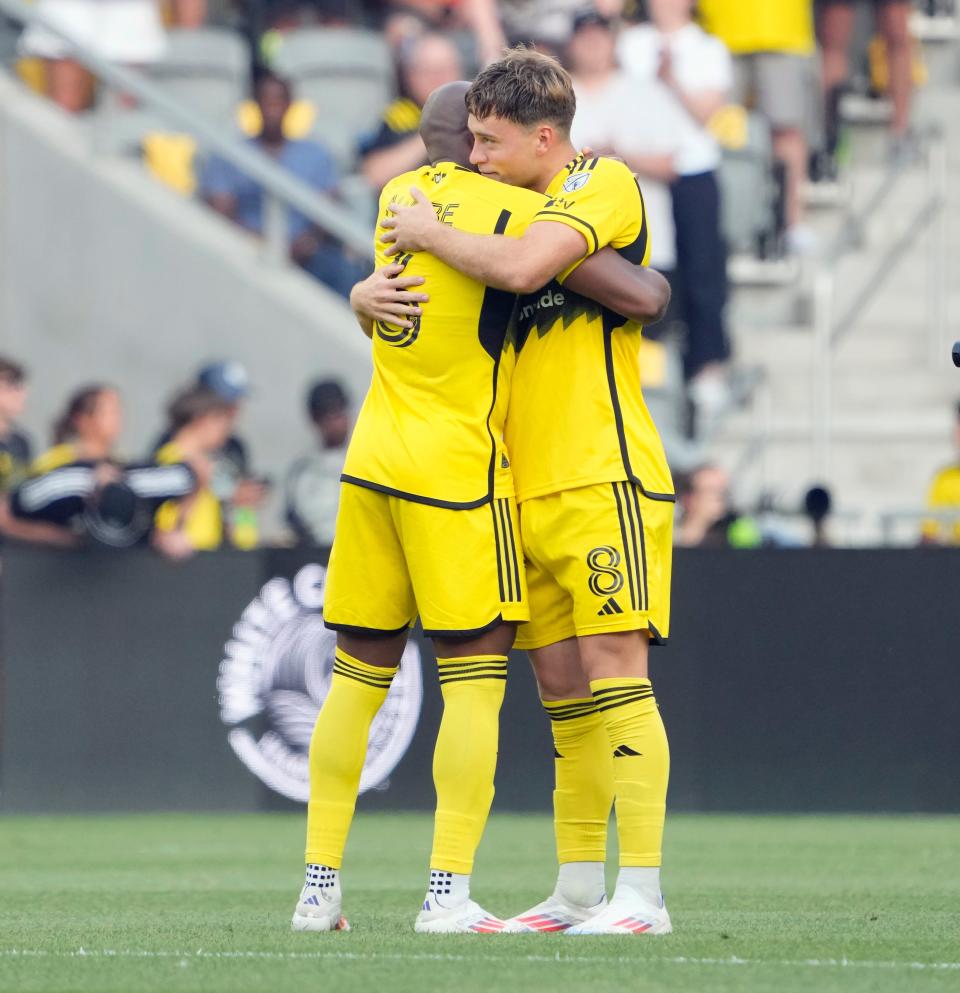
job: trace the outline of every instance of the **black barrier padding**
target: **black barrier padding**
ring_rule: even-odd
[[[5,698],[2,732],[0,803],[5,811],[62,811],[254,808],[258,795],[257,785],[231,752],[218,717],[216,678],[223,645],[244,604],[260,589],[262,567],[258,557],[235,552],[201,556],[174,566],[146,551],[63,553],[25,548],[4,548],[1,596]]]
[[[949,550],[831,551],[677,551],[675,567],[673,622],[669,646],[651,651],[652,676],[672,745],[670,809],[750,811],[960,811],[960,780],[954,767],[960,751],[960,552]],[[1,803],[5,810],[198,809],[271,807],[280,803],[247,772],[229,749],[218,713],[215,679],[224,643],[245,606],[272,575],[293,575],[305,562],[324,560],[317,552],[218,553],[175,568],[146,553],[72,555],[13,548],[3,556],[2,611],[6,680]],[[553,747],[524,656],[514,654],[504,707],[495,810],[550,809]],[[431,809],[434,802],[430,763],[441,707],[430,643],[423,643],[424,705],[418,732],[385,789],[363,796],[360,809]]]
[[[671,799],[674,809],[753,811],[960,811],[960,778],[955,767],[960,748],[960,553],[954,550],[905,550],[681,551],[676,555],[673,631],[662,665],[655,662],[655,681],[673,752]]]

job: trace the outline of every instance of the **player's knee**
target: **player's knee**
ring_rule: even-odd
[[[466,640],[435,638],[434,643],[437,655],[441,658],[457,658],[487,655],[506,656],[511,649],[515,638],[516,625],[512,623],[503,623],[478,637]]]
[[[337,634],[337,647],[352,657],[373,666],[394,667],[399,665],[407,640],[407,631],[382,638],[363,637],[342,632]]]
[[[589,680],[624,677],[629,678],[646,678],[648,674],[648,633],[645,629],[588,636],[580,640],[580,651],[583,668]]]

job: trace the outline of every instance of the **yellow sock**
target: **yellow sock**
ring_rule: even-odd
[[[598,710],[604,718],[613,755],[616,812],[621,866],[660,867],[669,767],[669,750],[665,731],[649,679],[633,678],[608,678],[591,681],[590,686]]]
[[[554,819],[558,860],[561,865],[570,862],[605,862],[607,828],[614,797],[613,760],[604,718],[597,710],[592,698],[542,702],[550,719],[555,751]]]
[[[476,850],[481,839],[493,798],[499,731],[499,712],[503,699],[507,674],[506,656],[486,655],[437,660],[444,710],[434,754],[433,770],[437,799],[434,839],[430,869],[462,874],[471,874]]]
[[[352,657],[338,647],[336,652],[330,691],[318,716],[311,740],[309,756],[310,776],[310,797],[308,808],[306,863],[340,868],[347,836],[353,815],[367,748],[370,724],[384,701],[397,668],[372,666]]]

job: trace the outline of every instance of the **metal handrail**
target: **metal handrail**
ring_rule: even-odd
[[[279,166],[269,156],[215,125],[163,92],[161,88],[134,70],[105,60],[22,0],[0,0],[0,9],[18,22],[36,24],[68,43],[76,59],[111,87],[131,95],[180,130],[191,134],[263,187],[266,194],[264,231],[266,255],[270,260],[279,262],[287,258],[285,223],[278,201],[296,209],[318,226],[367,259],[374,259],[371,233],[346,210]]]
[[[868,302],[882,286],[903,252],[928,226],[934,226],[929,270],[930,290],[926,295],[930,309],[929,324],[931,361],[935,361],[946,336],[945,274],[943,264],[947,249],[944,206],[947,200],[946,140],[939,130],[932,128],[924,134],[928,188],[928,194],[902,235],[886,247],[867,278],[839,319],[835,318],[837,266],[842,257],[862,244],[862,233],[869,218],[876,215],[895,190],[908,167],[902,163],[890,166],[874,193],[860,210],[849,214],[837,237],[825,253],[813,277],[812,288],[813,314],[811,403],[814,428],[812,436],[814,469],[820,478],[830,479],[831,460],[833,354],[838,343],[856,322]]]

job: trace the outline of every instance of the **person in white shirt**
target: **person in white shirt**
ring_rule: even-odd
[[[721,232],[719,187],[716,173],[722,153],[708,126],[711,117],[725,104],[733,82],[732,58],[725,45],[692,22],[692,0],[648,0],[651,22],[624,29],[618,40],[617,52],[624,70],[645,83],[660,82],[676,115],[686,123],[683,146],[675,160],[676,175],[671,183],[672,205],[676,234],[678,284],[673,291],[689,330],[684,362],[691,395],[698,418],[708,419],[730,400],[724,365],[731,355],[724,314],[727,298],[726,251]]]
[[[594,10],[578,14],[566,52],[577,99],[577,111],[571,132],[574,145],[621,158],[639,178],[651,237],[651,265],[670,279],[677,263],[670,184],[676,177],[676,162],[692,131],[676,113],[664,88],[657,80],[641,82],[616,67],[615,39],[610,22]]]

